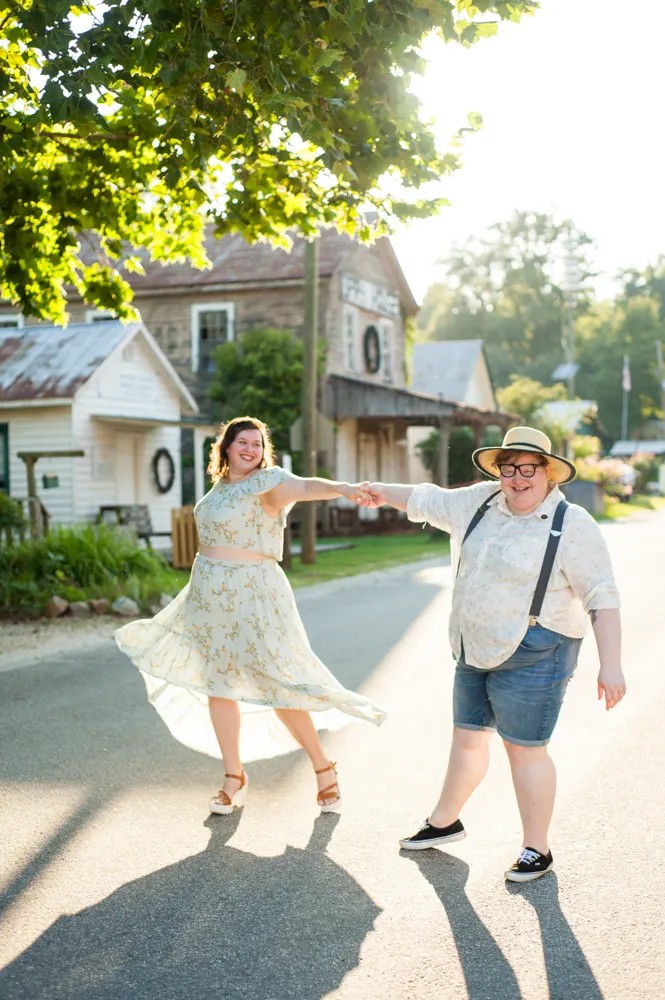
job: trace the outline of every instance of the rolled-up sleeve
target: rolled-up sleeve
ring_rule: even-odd
[[[564,523],[562,535],[562,569],[573,591],[582,603],[585,611],[620,608],[620,597],[615,580],[608,547],[599,527],[590,515],[578,506],[569,510],[571,524]]]

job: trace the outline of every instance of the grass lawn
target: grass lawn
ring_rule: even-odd
[[[377,536],[371,535],[349,538],[348,543],[354,547],[330,551],[317,552],[316,561],[313,565],[303,565],[298,555],[292,556],[292,568],[286,573],[294,588],[403,564],[424,559],[443,557],[449,553],[449,538],[440,532],[431,533],[426,530],[420,529],[403,533]],[[337,537],[329,539],[318,539],[322,542],[345,543],[347,539]]]
[[[650,496],[642,494],[635,494],[629,501],[624,503],[610,498],[606,498],[604,513],[596,518],[598,520],[611,520],[623,518],[648,510],[656,510],[665,507],[665,497]]]

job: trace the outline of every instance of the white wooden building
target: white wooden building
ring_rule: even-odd
[[[488,423],[500,424],[505,428],[511,423],[492,419],[497,407],[493,386],[482,339],[467,340],[441,341],[414,344],[413,353],[412,388],[416,391],[474,410],[477,416],[475,421],[470,420],[474,434],[474,447],[480,447],[483,428]],[[418,481],[428,478],[428,474],[417,455],[417,447],[431,432],[431,428],[411,427],[408,432],[410,481]]]
[[[43,326],[0,329],[0,462],[3,488],[14,498],[27,498],[26,463],[19,456],[20,452],[83,451],[82,457],[43,457],[35,464],[37,494],[55,524],[66,525],[95,520],[102,505],[147,504],[154,531],[170,531],[171,509],[181,505],[181,426],[196,425],[197,403],[143,323],[124,325],[118,321],[100,323],[73,324],[66,328]],[[196,431],[201,439],[213,429],[203,426]],[[196,488],[200,497],[204,489],[201,481]]]

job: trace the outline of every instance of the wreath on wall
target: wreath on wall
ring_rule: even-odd
[[[381,363],[381,352],[379,335],[375,326],[371,325],[366,328],[363,337],[363,353],[365,366],[367,373],[375,373],[379,371]]]
[[[153,456],[151,464],[154,482],[157,490],[160,494],[165,494],[169,492],[174,484],[175,476],[175,464],[172,456],[168,449],[162,447],[156,450]]]

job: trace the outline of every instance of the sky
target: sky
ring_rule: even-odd
[[[415,296],[420,303],[428,286],[444,276],[439,260],[455,245],[510,217],[515,209],[550,212],[557,218],[570,218],[595,241],[593,260],[601,274],[595,287],[599,295],[612,294],[616,273],[624,268],[643,268],[665,252],[665,138],[662,133],[663,120],[665,0],[542,0],[540,10],[516,24],[501,24],[497,35],[468,48],[438,43],[427,45],[428,70],[414,88],[421,98],[426,116],[433,117],[442,143],[465,123],[468,111],[483,114],[483,130],[467,138],[462,149],[463,168],[441,183],[440,193],[452,203],[436,217],[404,227],[390,238]]]

